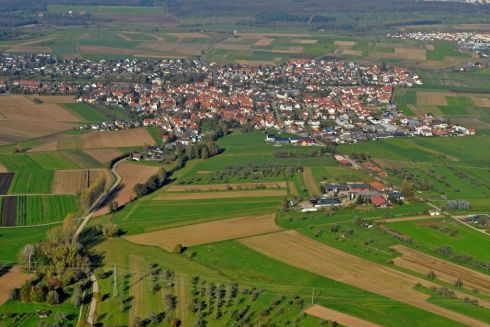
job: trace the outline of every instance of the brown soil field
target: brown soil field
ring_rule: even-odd
[[[14,45],[16,46],[9,47],[7,51],[8,52],[20,52],[39,53],[51,53],[52,51],[53,50],[49,47],[26,46],[23,45]]]
[[[167,33],[167,34],[177,38],[210,38],[210,36],[206,34],[198,32],[179,32],[175,33]]]
[[[20,106],[24,105],[25,106],[32,106],[33,102],[26,97],[18,95],[10,95],[8,96],[2,96],[0,99],[0,108],[7,107],[16,106]]]
[[[53,122],[45,121],[41,123],[34,121],[14,121],[0,120],[0,143],[8,144],[11,143],[15,143],[29,139],[36,138],[72,129],[74,127],[78,125],[74,123],[57,122]]]
[[[287,186],[286,182],[264,182],[262,183],[242,183],[220,184],[194,185],[172,185],[166,189],[168,190],[166,191],[175,192],[204,191],[213,191],[228,190],[230,187],[232,190],[257,189],[257,187],[264,187],[267,189],[284,188],[288,187]]]
[[[57,194],[76,194],[84,189],[88,187],[100,177],[104,177],[109,181],[109,175],[106,169],[83,169],[81,170],[61,170],[55,171],[52,187],[52,193]]]
[[[71,96],[36,96],[34,97],[29,97],[29,99],[33,99],[36,98],[41,99],[44,103],[49,104],[59,104],[76,103],[75,97]]]
[[[31,102],[28,104],[7,104],[2,101],[3,97],[0,100],[3,104],[0,104],[0,115],[5,118],[3,119],[19,121],[33,121],[40,122],[38,121],[61,122],[80,122],[79,118],[56,104],[50,103],[36,104],[27,99],[25,100]]]
[[[143,183],[151,176],[157,173],[160,167],[147,166],[128,161],[124,161],[117,165],[116,172],[122,177],[121,188],[116,193],[112,200],[118,203],[119,206],[122,206],[126,204],[131,201],[134,197],[133,187],[138,183]],[[95,213],[95,216],[99,216],[107,213],[108,211],[107,207],[103,207]]]
[[[275,39],[265,38],[263,39],[261,39],[256,42],[255,42],[254,46],[269,46],[272,42]]]
[[[391,247],[402,255],[393,260],[395,265],[420,273],[425,275],[434,270],[437,279],[453,284],[459,277],[463,282],[463,287],[470,289],[475,289],[490,296],[490,276],[449,262],[415,250],[402,245],[396,245]]]
[[[38,140],[42,143],[33,147],[29,149],[28,148],[28,152],[37,152],[50,151],[54,151],[58,150],[58,141],[60,141],[74,136],[66,133],[57,133],[59,134],[49,135],[41,138]]]
[[[10,297],[10,290],[16,288],[20,288],[26,281],[30,279],[34,275],[24,273],[21,266],[17,265],[12,267],[8,272],[0,277],[0,305],[4,304]]]
[[[290,42],[292,43],[301,44],[314,44],[318,43],[318,40],[312,39],[294,39]]]
[[[363,52],[359,50],[353,50],[345,49],[341,52],[345,55],[356,56],[362,56],[363,54]]]
[[[239,33],[241,38],[260,39],[264,38],[283,37],[287,37],[298,38],[298,39],[311,37],[313,36],[309,34],[289,33],[277,33],[269,32],[271,33],[266,32],[262,33],[256,32],[258,33],[252,32],[249,33],[247,32],[243,33]]]
[[[157,42],[144,42],[140,44],[140,48],[148,49],[148,51],[160,51],[155,54],[145,53],[146,56],[163,57],[173,58],[178,57],[184,55],[195,55],[200,54],[201,51],[208,48],[210,44],[204,43],[189,43],[191,44],[179,43]],[[137,56],[142,54],[136,54]]]
[[[422,216],[407,217],[397,218],[392,218],[376,220],[379,222],[388,223],[399,222],[414,221],[432,219],[436,218],[438,217],[427,216],[429,215],[426,215]]]
[[[88,133],[80,135],[80,144],[82,149],[125,147],[129,147],[149,145],[155,145],[155,141],[145,128],[138,128],[134,129],[130,129],[108,132],[98,132]]]
[[[0,195],[4,195],[8,193],[9,188],[15,175],[14,173],[0,173]]]
[[[481,107],[485,107],[490,108],[490,98],[475,97],[471,97],[471,100],[476,106]]]
[[[16,225],[17,203],[17,197],[15,196],[7,196],[9,197],[4,197],[2,203],[2,209],[1,207],[2,212],[1,219],[2,217],[1,226],[6,227],[14,226]]]
[[[436,60],[426,60],[421,62],[418,66],[418,67],[435,69],[444,68],[454,67],[459,65],[463,63],[466,59],[465,58],[457,57],[452,57],[446,56],[445,55],[444,60],[440,61]]]
[[[335,321],[343,326],[350,327],[377,327],[381,325],[376,324],[341,312],[334,310],[318,305],[314,305],[305,311],[306,314],[328,321]]]
[[[237,191],[215,192],[186,193],[185,192],[175,193],[164,193],[154,197],[154,200],[161,201],[186,200],[216,199],[242,198],[251,197],[265,197],[286,196],[287,194],[286,190],[253,190],[249,191]]]
[[[336,41],[335,40],[334,45],[342,47],[351,47],[357,44],[356,43],[355,41]]]
[[[8,170],[3,163],[0,162],[0,173],[8,172]]]
[[[293,183],[295,182],[290,181],[286,184],[288,184],[288,186],[291,196],[295,197],[299,197],[300,196],[295,184]]]
[[[317,274],[344,283],[396,300],[471,326],[488,326],[484,323],[472,318],[449,310],[428,302],[429,295],[417,291],[413,287],[419,283],[426,287],[432,287],[433,283],[347,253],[312,239],[293,230],[279,232],[243,239],[241,242],[258,252],[285,263]]]
[[[275,48],[271,50],[263,49],[261,49],[261,51],[275,53],[294,54],[299,54],[303,53],[304,49],[304,47],[300,46],[291,46],[286,49],[282,48]]]
[[[104,164],[117,157],[121,155],[123,153],[122,152],[115,148],[108,148],[104,149],[90,149],[83,151],[101,163]]]
[[[427,44],[426,47],[427,50],[431,50],[431,51],[435,50],[435,48],[433,44]]]
[[[180,244],[186,247],[203,244],[258,235],[272,232],[279,231],[280,227],[275,224],[275,214],[268,214],[256,216],[248,216],[185,226],[169,229],[134,235],[126,237],[130,241],[145,245],[159,246],[168,251],[173,251],[176,245]]]
[[[426,60],[426,50],[424,49],[411,49],[395,47],[395,54],[400,56],[398,57],[402,59],[415,60]]]
[[[310,196],[317,196],[321,194],[321,191],[313,176],[312,172],[311,167],[304,167],[303,176],[304,181],[305,185],[307,188]]]
[[[417,103],[418,105],[443,106],[447,105],[447,101],[446,97],[449,96],[454,95],[453,93],[449,92],[438,92],[422,91],[418,91],[417,94]]]

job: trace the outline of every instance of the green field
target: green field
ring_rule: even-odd
[[[473,107],[473,103],[470,101],[472,100],[467,97],[463,97],[449,96],[451,97],[446,97],[447,101],[447,106],[440,106],[438,107],[441,112],[446,116],[464,115],[468,114],[468,109],[469,107]]]
[[[108,120],[108,117],[96,109],[92,106],[84,103],[72,103],[70,104],[64,104],[65,108],[74,113],[78,116],[82,118],[82,121],[89,122],[97,122],[104,121]]]
[[[75,213],[79,210],[76,196],[64,195],[55,195],[51,196],[45,195],[47,196],[19,196],[17,202],[17,225],[23,226],[28,225],[42,224],[62,221],[68,213]]]
[[[26,244],[39,242],[45,238],[47,230],[55,226],[38,226],[36,227],[26,227],[4,228],[0,228],[0,261],[10,263],[16,263],[18,259],[18,253],[22,248]]]
[[[21,327],[36,327],[48,323],[56,324],[56,313],[63,313],[67,319],[64,322],[64,326],[72,326],[76,325],[78,319],[79,309],[69,303],[65,303],[57,305],[53,305],[32,303],[26,303],[15,301],[9,301],[0,307],[0,313],[2,313],[6,316],[0,322],[0,327],[8,327],[12,326]],[[47,310],[52,312],[48,318],[39,318],[36,313],[36,310]],[[9,314],[16,314],[10,318]]]
[[[11,187],[10,185],[9,193],[15,194],[36,193],[51,193],[51,187],[54,175],[53,171],[43,170],[37,170],[29,171],[20,171],[16,173],[13,181]]]
[[[118,14],[151,15],[158,15],[164,13],[163,8],[164,7],[141,6],[113,6],[89,5],[85,6],[79,5],[49,5],[47,9],[51,12],[60,13],[67,13],[68,11],[79,12],[86,12],[92,14]]]

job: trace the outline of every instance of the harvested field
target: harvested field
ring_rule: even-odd
[[[154,198],[154,200],[161,201],[188,200],[216,199],[242,198],[251,197],[267,197],[282,196],[286,196],[287,194],[286,190],[257,190],[253,191],[238,191],[216,192],[184,193],[186,192],[174,193],[164,193],[159,195]]]
[[[313,175],[311,167],[304,167],[303,176],[304,181],[305,185],[307,188],[310,196],[317,196],[321,194],[321,191],[318,184],[316,182]]]
[[[345,55],[356,56],[362,56],[363,54],[363,52],[359,50],[355,50],[345,49],[341,52]]]
[[[29,97],[29,99],[33,99],[36,98],[40,99],[46,104],[60,104],[75,103],[76,99],[72,96],[36,96],[34,97]]]
[[[453,93],[449,92],[436,92],[422,91],[418,91],[417,94],[417,104],[420,105],[441,106],[445,106],[447,105],[447,101],[446,97],[449,96],[454,95]]]
[[[347,253],[317,241],[311,239],[293,230],[286,231],[274,233],[243,239],[241,242],[258,252],[293,266],[298,267],[328,278],[338,281],[415,306],[422,309],[471,326],[486,326],[486,324],[470,317],[454,312],[428,302],[429,295],[417,291],[413,287],[418,283],[428,288],[435,284]]]
[[[328,321],[335,321],[343,326],[350,327],[377,327],[382,325],[375,324],[370,322],[347,314],[334,310],[318,305],[314,305],[305,311],[306,314]]]
[[[4,165],[3,163],[0,163],[0,173],[8,172],[8,170]]]
[[[300,196],[295,184],[293,183],[295,182],[290,181],[286,184],[288,184],[289,192],[290,190],[290,195],[294,197],[298,197]]]
[[[219,49],[232,50],[241,51],[245,51],[250,50],[250,46],[248,45],[235,44],[231,44],[221,43],[222,44],[217,44],[212,48]]]
[[[435,217],[427,215],[423,215],[425,216],[404,217],[400,218],[392,218],[376,220],[379,222],[388,223],[398,222],[415,221],[421,220],[434,219]]]
[[[115,148],[109,148],[105,149],[89,149],[84,151],[84,152],[92,157],[99,162],[103,164],[104,164],[121,155],[123,153],[122,152]]]
[[[20,288],[26,281],[30,279],[34,275],[24,273],[20,265],[15,265],[17,266],[12,267],[8,272],[0,277],[0,305],[4,304],[10,297],[10,290],[16,288]]]
[[[301,44],[314,44],[318,43],[318,40],[314,39],[294,39],[290,42],[292,43]]]
[[[56,104],[50,103],[36,104],[27,99],[24,99],[30,103],[28,104],[14,104],[10,105],[0,104],[0,114],[8,120],[23,121],[33,121],[40,122],[38,121],[61,122],[80,122],[79,118]],[[19,98],[16,95],[15,98]]]
[[[49,47],[42,47],[30,46],[18,45],[14,45],[16,46],[9,47],[7,51],[8,52],[12,52],[16,53],[20,52],[39,53],[51,53],[52,51],[53,50]]]
[[[395,54],[399,55],[401,59],[416,60],[426,60],[426,50],[424,49],[416,49],[402,48],[396,47],[395,50]]]
[[[140,14],[136,15],[132,14],[121,14],[97,14],[97,17],[104,18],[121,23],[135,24],[144,25],[158,26],[173,27],[178,26],[179,22],[174,16],[167,14],[158,15],[156,14]]]
[[[14,173],[0,173],[0,195],[4,195],[7,194],[11,184],[15,175]]]
[[[336,41],[335,40],[334,45],[342,47],[351,47],[357,44],[356,43],[355,41]]]
[[[173,192],[186,192],[193,191],[191,192],[202,191],[210,191],[233,190],[240,190],[251,189],[264,188],[269,189],[282,188],[286,188],[286,182],[265,182],[261,183],[242,183],[220,184],[196,185],[171,185],[166,191]]]
[[[14,121],[0,120],[0,143],[8,144],[11,143],[15,143],[29,139],[36,138],[57,133],[71,129],[78,125],[74,123],[59,122],[53,121],[44,121],[41,123],[34,121]]]
[[[288,37],[301,39],[299,38],[306,38],[311,37],[313,36],[309,34],[289,33],[282,33],[266,32],[262,33],[258,32],[243,32],[245,33],[239,33],[242,38],[254,39],[261,38]]]
[[[52,193],[57,194],[76,194],[84,189],[88,187],[100,177],[105,177],[107,180],[109,177],[107,170],[103,169],[91,169],[89,170],[61,170],[55,171],[52,187]]]
[[[464,288],[475,289],[490,296],[490,276],[443,260],[412,249],[402,245],[396,245],[390,248],[395,250],[401,254],[401,256],[394,259],[394,264],[401,267],[426,275],[431,271],[434,271],[437,279],[453,284],[454,284],[457,279],[462,279]]]
[[[145,128],[138,128],[136,129],[129,129],[110,132],[98,132],[88,133],[80,135],[80,147],[83,149],[112,148],[123,147],[131,147],[149,145],[155,145],[155,141]]]
[[[157,173],[160,167],[149,166],[145,165],[141,165],[133,162],[125,161],[117,165],[116,172],[122,177],[121,187],[115,194],[112,200],[118,203],[119,206],[122,206],[126,204],[131,201],[134,197],[133,187],[138,183],[144,183],[151,176]],[[96,212],[94,216],[99,216],[107,213],[108,211],[107,207],[103,207]]]
[[[476,106],[481,107],[485,107],[490,108],[490,98],[472,97],[471,96],[471,100]]]
[[[273,40],[274,42],[274,39],[268,38],[263,38],[265,39],[261,39],[254,43],[254,46],[269,46],[272,42]]]
[[[2,200],[2,208],[1,206],[2,214],[2,222],[1,226],[4,227],[16,226],[17,206],[17,201],[18,197],[14,196],[7,196],[9,197],[4,197]]]
[[[177,32],[175,33],[166,33],[169,35],[173,36],[177,38],[210,38],[210,36],[206,34],[198,32]]]
[[[173,251],[176,245],[180,244],[187,247],[196,245],[246,237],[268,233],[281,230],[275,223],[275,214],[267,214],[258,216],[248,216],[211,222],[186,226],[140,234],[126,237],[130,241],[140,244],[147,245],[158,246],[168,251]]]

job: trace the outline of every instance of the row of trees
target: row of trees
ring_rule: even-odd
[[[169,174],[164,168],[160,168],[158,172],[154,175],[148,178],[148,180],[144,183],[139,183],[134,186],[133,189],[134,192],[138,198],[151,193],[165,185],[167,181]]]
[[[104,193],[106,186],[107,181],[105,177],[101,176],[93,183],[87,188],[83,190],[80,194],[80,206],[86,213],[100,196]]]

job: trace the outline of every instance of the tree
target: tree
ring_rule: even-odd
[[[117,211],[119,207],[118,203],[115,201],[111,201],[108,205],[109,213],[112,214],[116,212],[117,212]]]
[[[407,180],[404,180],[401,185],[400,188],[401,188],[401,192],[404,193],[405,197],[409,198],[413,198],[414,194],[413,189],[413,184]]]
[[[72,304],[76,306],[76,307],[80,307],[83,301],[82,291],[80,287],[76,287],[74,290],[71,300]]]
[[[58,291],[54,290],[52,290],[48,292],[46,301],[47,301],[48,304],[55,305],[60,303],[60,299]]]
[[[458,288],[462,288],[463,286],[463,282],[462,280],[458,278],[455,283],[455,287]]]
[[[71,242],[76,231],[76,219],[74,214],[70,213],[65,218],[63,222],[62,229],[63,236],[65,240],[67,243]]]
[[[35,253],[35,247],[31,244],[26,244],[22,250],[20,254],[21,260],[24,264],[27,271],[32,271],[32,265],[33,257]]]
[[[143,196],[147,194],[148,194],[148,189],[146,185],[140,183],[136,183],[138,184],[134,185],[133,190],[136,195],[138,198]]]
[[[110,238],[115,237],[119,235],[119,229],[117,225],[110,222],[106,224],[104,224],[102,229],[103,233],[104,236]]]
[[[435,279],[436,277],[436,276],[435,272],[431,270],[427,275],[427,278],[431,280]]]

